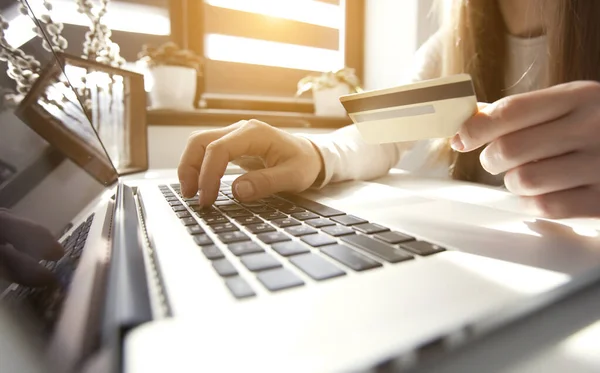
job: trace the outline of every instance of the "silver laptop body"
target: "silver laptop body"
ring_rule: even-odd
[[[11,306],[41,292],[11,284],[3,291],[3,321],[10,317],[19,332],[4,334],[2,343],[21,341],[23,334],[38,341],[22,348],[35,349],[42,371],[116,371],[133,372],[166,371],[355,372],[410,368],[462,344],[573,292],[600,277],[600,244],[597,221],[552,222],[523,215],[513,206],[514,198],[503,191],[447,181],[419,179],[396,173],[377,181],[342,183],[296,195],[282,195],[244,206],[231,199],[230,183],[238,176],[233,171],[223,178],[220,201],[209,213],[178,195],[175,170],[122,176],[106,152],[107,145],[100,138],[81,140],[94,125],[83,122],[78,144],[87,144],[90,157],[87,163],[76,162],[72,150],[43,139],[21,111],[16,115],[6,106],[2,113],[2,157],[10,171],[0,190],[0,207],[9,207],[12,214],[35,221],[52,231],[65,246],[74,232],[85,233],[69,277],[49,328],[44,323],[48,316],[37,302],[21,313]],[[40,162],[47,166],[49,154],[58,157],[52,167],[33,168],[36,180],[18,193],[9,187],[21,175],[16,144],[27,141],[41,145]],[[57,263],[42,262],[48,267],[65,269]],[[49,118],[60,127],[60,115]],[[112,165],[113,175],[103,166]],[[251,225],[243,219],[256,219]]]

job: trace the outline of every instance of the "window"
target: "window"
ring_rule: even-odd
[[[340,69],[345,66],[355,68],[358,75],[362,76],[363,20],[364,0],[170,0],[172,40],[183,46],[203,55],[206,59],[201,89],[205,96],[221,96],[236,95],[281,98],[292,98],[296,92],[297,82],[305,75]]]

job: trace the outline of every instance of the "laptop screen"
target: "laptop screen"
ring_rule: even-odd
[[[27,12],[18,0],[2,2],[1,9],[0,63],[2,67],[0,73],[0,206],[3,218],[11,221],[0,223],[0,250],[20,249],[17,244],[23,240],[18,235],[27,236],[26,232],[16,233],[8,229],[14,221],[26,220],[42,226],[57,239],[68,229],[73,218],[95,198],[117,179],[118,175],[89,118],[89,111],[84,110],[78,93],[63,72],[57,57],[48,46],[60,40],[48,40],[45,35],[26,32],[39,26]],[[0,268],[4,275],[12,269]],[[8,262],[0,258],[0,264]]]

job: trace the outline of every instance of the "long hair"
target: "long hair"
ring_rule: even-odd
[[[485,0],[453,0],[450,8],[445,10],[447,17],[442,26],[445,30],[443,75],[469,73],[473,78],[476,95],[479,102],[493,102],[503,97],[505,92],[506,46],[506,27],[497,1]],[[547,0],[548,9],[540,9],[547,18],[545,32],[548,42],[549,84],[554,85],[576,80],[600,80],[600,1],[580,0]],[[451,161],[450,173],[455,180],[474,181],[480,167],[479,156],[483,147],[468,153],[454,153],[447,142],[444,148]]]

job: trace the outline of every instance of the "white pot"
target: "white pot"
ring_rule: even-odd
[[[346,84],[340,84],[335,87],[317,90],[313,90],[313,94],[315,109],[315,114],[321,116],[325,116],[344,117],[348,115],[341,103],[339,97],[350,93],[350,87]]]
[[[185,109],[189,110],[194,108],[194,100],[196,92],[197,78],[196,70],[192,68],[177,66],[154,66],[149,71],[152,81],[152,89],[150,90],[151,108],[164,109]]]

